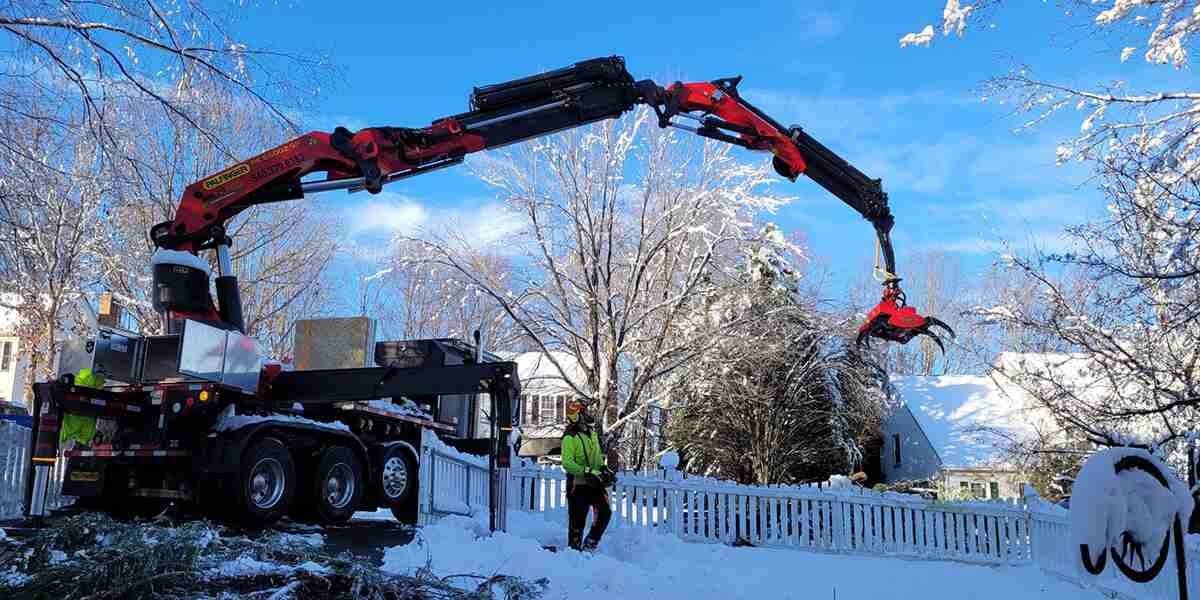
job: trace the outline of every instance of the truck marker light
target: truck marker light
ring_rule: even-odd
[[[200,401],[207,401],[209,397],[209,392],[206,390],[200,392],[198,396]]]

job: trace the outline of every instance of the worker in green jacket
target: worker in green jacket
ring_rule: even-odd
[[[67,443],[72,441],[84,445],[90,445],[96,435],[96,418],[91,416],[72,414],[68,413],[63,415],[60,432],[60,443],[66,448]],[[103,387],[106,379],[103,373],[96,372],[89,368],[82,368],[74,378],[74,384],[78,386],[98,389]]]
[[[606,490],[613,480],[613,473],[609,470],[590,416],[581,402],[573,400],[566,405],[566,416],[568,425],[562,437],[562,465],[567,474],[568,528],[568,543],[572,549],[592,551],[597,547],[611,517],[611,510]],[[586,540],[582,537],[589,510],[595,510],[596,515]]]

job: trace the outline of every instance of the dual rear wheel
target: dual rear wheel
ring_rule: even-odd
[[[290,452],[278,439],[268,437],[253,443],[246,449],[238,475],[232,519],[247,527],[268,527],[289,513],[305,521],[315,521],[325,524],[340,524],[349,520],[360,505],[363,492],[363,465],[355,453],[345,446],[329,446],[319,453],[314,470],[299,470]]]
[[[287,514],[298,520],[333,525],[346,523],[360,507],[367,492],[367,479],[362,461],[352,449],[344,446],[328,446],[317,455],[314,468],[299,468],[283,443],[276,439],[268,437],[252,443],[244,453],[237,480],[233,520],[247,527],[268,527]],[[417,467],[408,450],[395,444],[383,451],[376,485],[379,503],[390,510],[398,521],[415,525],[417,513]]]

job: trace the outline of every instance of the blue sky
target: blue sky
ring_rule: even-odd
[[[742,94],[784,123],[797,123],[871,176],[882,177],[897,219],[894,236],[903,276],[909,253],[937,248],[960,255],[969,275],[988,267],[1001,240],[1012,240],[1019,251],[1032,243],[1054,250],[1061,228],[1103,207],[1080,167],[1054,167],[1054,147],[1061,137],[1077,131],[1082,115],[1053,121],[1033,133],[1015,133],[1006,107],[980,100],[979,83],[1022,60],[1043,76],[1079,83],[1128,76],[1134,67],[1117,63],[1120,47],[1110,40],[1051,36],[1068,22],[1054,3],[1019,2],[960,39],[937,38],[932,48],[899,48],[898,38],[940,19],[943,0],[907,0],[903,2],[610,2],[599,3],[453,2],[439,3],[305,2],[252,8],[241,33],[275,47],[326,52],[345,72],[333,86],[325,89],[306,128],[328,130],[339,124],[352,129],[371,125],[426,126],[432,119],[464,111],[472,86],[499,82],[597,56],[622,54],[635,78],[694,81],[743,74]],[[499,211],[494,193],[459,167],[395,184],[379,197],[333,195],[327,199],[346,217],[354,240],[384,239],[390,231],[450,218],[483,231]],[[868,271],[873,250],[871,229],[856,213],[809,181],[785,184],[800,199],[774,217],[785,230],[802,230],[814,253],[828,260],[834,294]]]

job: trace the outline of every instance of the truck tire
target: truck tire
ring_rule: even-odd
[[[345,523],[353,516],[361,502],[364,483],[363,466],[355,453],[349,448],[342,446],[331,446],[321,454],[312,482],[313,486],[308,490],[318,521],[323,524],[333,525]]]
[[[377,483],[380,504],[390,509],[396,519],[404,524],[415,525],[417,521],[417,504],[418,468],[408,450],[402,446],[396,445],[385,449],[380,465],[380,479]]]
[[[286,514],[290,507],[296,488],[296,473],[293,459],[284,445],[274,438],[264,438],[250,445],[243,455],[236,482],[236,494],[232,520],[246,527],[255,528],[269,527]]]

